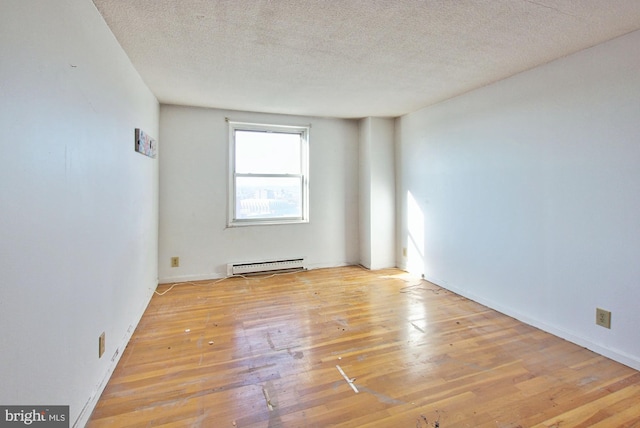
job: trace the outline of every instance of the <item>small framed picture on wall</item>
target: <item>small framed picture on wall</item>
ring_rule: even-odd
[[[135,150],[140,153],[147,156],[152,158],[156,158],[157,150],[157,142],[150,136],[142,130],[136,127],[135,132]]]

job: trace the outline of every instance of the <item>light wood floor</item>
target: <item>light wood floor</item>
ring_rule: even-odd
[[[178,285],[161,297],[155,294],[92,416],[88,427],[396,427],[640,427],[640,372],[617,363],[423,281],[410,278],[398,270],[368,271],[358,267],[314,270],[265,279],[232,278],[212,285],[212,281]],[[160,293],[169,287],[159,286]]]

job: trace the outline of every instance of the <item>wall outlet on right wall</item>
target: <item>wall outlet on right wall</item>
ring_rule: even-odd
[[[611,312],[600,308],[596,308],[596,324],[603,327],[610,329],[611,327]]]

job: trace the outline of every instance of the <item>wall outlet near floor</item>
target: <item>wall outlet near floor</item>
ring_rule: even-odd
[[[103,333],[99,336],[98,344],[99,348],[99,358],[101,358],[105,351],[105,332],[101,332]]]
[[[402,255],[403,257],[407,257],[407,249],[408,248],[404,247],[402,249]]]
[[[597,308],[596,309],[596,324],[609,329],[611,328],[611,312],[603,309]]]
[[[179,267],[179,263],[180,263],[179,257],[171,257],[171,267]]]

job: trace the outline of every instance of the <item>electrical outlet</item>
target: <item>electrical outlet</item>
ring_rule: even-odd
[[[603,309],[597,308],[596,309],[596,324],[609,329],[611,328],[611,312]]]
[[[180,257],[171,257],[171,267],[179,267],[179,262],[180,264],[179,258]]]
[[[407,249],[408,248],[404,247],[402,249],[402,255],[403,257],[407,257]]]
[[[105,351],[105,332],[103,332],[99,337],[98,346],[99,344],[99,358],[101,358]]]

